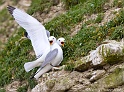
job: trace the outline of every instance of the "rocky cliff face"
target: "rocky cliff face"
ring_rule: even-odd
[[[75,70],[73,71],[68,71],[64,70],[65,65],[61,66],[61,69],[63,70],[55,70],[51,71],[48,73],[43,74],[41,78],[37,81],[39,83],[32,89],[28,89],[28,92],[93,92],[109,92],[123,92],[124,88],[123,89],[124,79],[124,57],[123,59],[124,51],[124,43],[123,39],[119,42],[118,42],[114,40],[108,40],[103,42],[103,44],[96,48],[96,50],[91,51],[88,56],[82,57],[82,59],[78,61],[75,62]],[[14,81],[13,83],[8,85],[6,88],[7,92],[16,92],[18,86],[23,86],[27,83],[26,82],[20,83],[22,82]]]
[[[48,73],[43,74],[40,79],[35,82],[39,83],[32,89],[29,87],[27,87],[27,81],[19,81],[17,80],[3,87],[6,89],[6,92],[22,92],[17,89],[21,87],[28,90],[24,90],[24,92],[75,92],[123,92],[124,90],[124,43],[123,38],[121,41],[111,40],[107,40],[103,42],[99,45],[93,50],[88,53],[85,57],[81,56],[79,60],[74,61],[73,70],[74,71],[67,71],[66,69],[67,65],[60,66],[62,70],[57,70],[51,71]],[[94,23],[88,24],[88,22],[92,20],[96,20],[98,18],[99,14],[84,15],[83,20],[79,23],[75,24],[71,29],[70,31],[71,31],[70,37],[72,37],[76,35],[80,30],[82,28],[82,24],[87,23],[87,28],[91,26],[101,26],[106,25],[106,23],[110,21],[116,17],[116,15],[119,16],[118,14],[119,10],[123,10],[124,9],[122,6],[120,9],[121,2],[123,1],[119,0],[118,7],[112,7],[111,3],[112,4],[115,0],[109,0],[111,1],[105,3],[103,7],[104,9],[104,13],[102,13],[103,17],[102,21],[99,22],[101,23]],[[40,22],[45,23],[49,22],[50,21],[57,16],[58,16],[67,12],[63,6],[63,3],[60,2],[60,0],[51,0],[49,1],[55,2],[54,5],[49,8],[49,12],[45,12],[39,13],[41,12],[35,12],[32,16],[36,17]],[[4,33],[0,34],[0,41],[3,43],[6,43],[10,36],[15,35],[13,36],[17,35],[15,31],[16,30],[20,28],[20,26],[19,26],[9,18],[8,20],[0,24],[0,30],[4,29],[4,31],[6,27],[6,32],[10,32],[5,35],[3,35]],[[7,1],[9,2],[5,2],[1,7],[0,5],[0,10],[3,10],[8,4],[16,6],[21,9],[27,11],[31,4],[31,0],[20,0],[15,4],[10,0]],[[4,45],[2,44],[0,47],[4,48]],[[7,25],[10,24],[9,26]]]
[[[78,71],[63,71],[65,70],[57,71],[53,71],[49,73],[43,75],[38,81],[38,85],[34,86],[36,87],[32,89],[31,92],[107,92],[105,91],[114,92],[123,92],[124,76],[124,63],[120,63],[123,62],[124,62],[124,57],[123,59],[124,51],[124,44],[123,40],[120,42],[119,42],[112,40],[107,40],[109,41],[105,41],[104,44],[103,44],[96,48],[96,50],[90,52],[90,55],[82,58],[80,61],[76,61],[75,64],[76,64],[74,69]],[[85,72],[82,72],[83,71]]]

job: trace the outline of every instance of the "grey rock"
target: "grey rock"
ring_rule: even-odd
[[[87,87],[81,84],[78,84],[74,86],[67,92],[82,92],[84,88],[85,89]]]
[[[99,79],[105,74],[105,70],[95,70],[97,71],[93,71],[92,76],[90,79],[91,83],[93,81],[95,81]]]

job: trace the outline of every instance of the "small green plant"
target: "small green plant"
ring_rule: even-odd
[[[73,60],[68,62],[67,61],[65,68],[64,66],[64,70],[73,71],[75,66],[75,62]]]
[[[105,14],[101,13],[99,14],[98,14],[96,19],[95,22],[97,23],[101,23],[102,19],[103,21],[104,15]]]
[[[78,4],[86,2],[86,0],[61,0],[64,2],[66,10],[67,9],[68,9]]]
[[[29,76],[27,76],[28,86],[31,90],[32,89],[37,85],[37,81],[29,79]],[[36,72],[36,68],[35,71],[32,72]]]
[[[6,90],[2,88],[0,88],[0,92],[6,92]]]
[[[0,0],[0,5],[4,4],[6,2],[4,0]]]
[[[10,16],[8,14],[6,9],[4,9],[0,11],[0,23],[2,22],[6,22],[5,21],[10,19]],[[3,16],[4,16],[4,17],[3,18]]]
[[[42,13],[44,12],[47,13],[50,11],[50,7],[54,5],[53,4],[52,0],[32,0],[32,3],[30,9],[29,8],[28,13],[32,15],[32,14],[37,12]]]
[[[27,92],[28,88],[28,86],[26,84],[25,86],[19,87],[17,90],[17,92]]]
[[[116,6],[120,8],[124,6],[124,1],[122,0],[114,0],[113,6]]]

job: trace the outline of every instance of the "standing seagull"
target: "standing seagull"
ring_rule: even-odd
[[[11,13],[17,23],[22,27],[25,29],[29,36],[34,50],[37,57],[40,55],[42,55],[42,56],[28,65],[28,66],[32,66],[33,64],[33,67],[35,67],[39,64],[40,64],[45,61],[48,60],[50,60],[51,62],[51,56],[49,56],[49,52],[50,53],[51,53],[50,55],[53,55],[54,52],[51,52],[50,49],[50,44],[48,40],[48,37],[47,36],[45,27],[37,20],[31,16],[17,8],[11,7],[13,6],[9,6],[7,7],[10,13],[10,15]],[[56,42],[55,45],[53,43],[52,51],[55,47],[55,50],[54,50],[56,53],[56,57],[54,57],[55,59],[52,58],[52,61],[56,60],[58,61],[56,62],[61,62],[58,60],[61,60],[62,62],[63,57],[63,53],[61,48]],[[31,70],[32,69],[34,68],[30,68],[30,69],[25,70],[27,71],[27,72]]]
[[[51,49],[50,52],[46,55],[45,60],[42,64],[41,66],[37,71],[34,76],[31,77],[33,77],[37,80],[41,75],[47,72],[53,68],[54,67],[59,65],[63,59],[63,52],[60,46],[64,46],[65,39],[63,38],[59,38],[56,43],[55,43],[51,45]],[[49,41],[53,41],[54,37],[52,35],[50,38],[49,36]]]
[[[50,52],[52,52],[52,51],[54,48],[58,48],[54,45],[54,43],[57,43],[59,46],[64,46],[65,39],[64,38],[60,38],[56,41],[56,38],[54,36],[51,36],[48,38],[48,40],[50,44]],[[35,61],[27,62],[24,64],[25,71],[28,72],[34,68],[39,66],[41,66],[42,62],[39,62],[39,61],[41,61],[41,58],[40,57],[36,60]],[[49,56],[47,55],[47,57],[46,58],[48,58],[50,60],[50,59],[53,59],[53,57],[55,57],[56,55],[54,55],[59,53],[56,53],[53,51],[53,53],[49,54]],[[63,58],[63,54],[61,56]],[[62,53],[63,53],[63,52]],[[51,58],[52,57],[52,58]],[[59,61],[59,60],[58,60]],[[38,62],[39,62],[39,63]]]
[[[42,62],[39,61],[42,61],[46,58],[43,56],[47,56],[45,55],[49,52],[45,53],[40,59],[40,57],[36,60],[35,61],[27,62],[24,64],[24,68],[26,72],[28,72],[34,68],[40,66],[41,66]],[[56,38],[54,36],[50,36],[48,39],[48,40],[50,44],[50,48],[51,50],[51,46],[55,43],[56,43]],[[41,58],[44,57],[43,59]],[[49,41],[49,39],[50,39],[50,40]]]

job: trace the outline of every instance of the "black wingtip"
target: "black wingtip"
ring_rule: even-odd
[[[24,32],[24,36],[28,38],[28,33],[26,32]]]
[[[13,7],[9,5],[8,4],[7,8],[10,14],[13,14],[13,12],[16,8]]]

